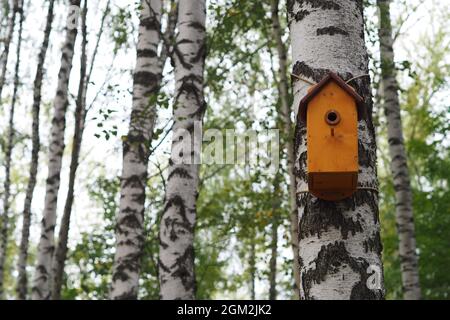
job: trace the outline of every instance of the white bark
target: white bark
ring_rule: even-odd
[[[27,291],[27,274],[26,270],[28,254],[29,238],[31,219],[31,206],[36,180],[38,165],[40,145],[39,130],[39,118],[41,98],[41,90],[44,73],[44,64],[46,55],[52,26],[53,18],[54,0],[50,0],[49,4],[43,42],[39,53],[33,89],[32,122],[32,151],[28,183],[25,197],[23,213],[22,233],[19,252],[18,267],[17,290],[17,295],[18,299],[26,299]]]
[[[199,145],[201,141],[201,123],[205,109],[205,105],[203,93],[203,79],[205,52],[205,25],[206,13],[205,0],[194,0],[190,1],[180,1],[178,13],[178,32],[174,49],[175,75],[175,99],[173,115],[174,120],[171,158],[169,162],[169,173],[167,181],[164,212],[161,218],[160,233],[159,277],[160,285],[160,294],[162,299],[195,299],[194,249],[193,245],[196,214],[196,201],[198,194],[199,172],[199,165],[195,163],[199,158]]]
[[[10,8],[11,12],[8,20],[7,27],[7,33],[6,37],[4,41],[4,48],[0,57],[0,64],[1,68],[0,73],[0,100],[1,102],[2,93],[5,81],[6,74],[7,68],[7,63],[8,61],[10,44],[14,33],[16,14],[19,7],[19,0],[12,0]]]
[[[128,136],[123,137],[123,166],[121,182],[121,190],[120,209],[117,216],[116,239],[116,250],[113,267],[112,286],[110,294],[111,299],[137,299],[140,261],[144,239],[144,232],[143,228],[144,220],[145,187],[147,180],[147,173],[148,159],[156,117],[156,98],[161,82],[163,65],[158,54],[158,46],[161,41],[161,0],[143,0],[142,4],[137,51],[137,60],[134,74],[133,95],[133,104]]]
[[[411,186],[403,135],[398,92],[399,88],[396,79],[396,74],[394,58],[392,30],[390,18],[390,0],[378,0],[377,2],[380,12],[379,41],[380,39],[380,55],[382,74],[382,79],[383,105],[387,123],[387,129],[390,157],[391,155],[391,170],[394,182],[394,186],[396,199],[396,222],[399,240],[399,254],[400,258],[404,298],[408,300],[419,300],[421,296],[418,267],[418,259],[416,251],[416,241],[415,236]]]
[[[74,52],[74,46],[77,34],[77,26],[80,3],[80,0],[71,0],[67,21],[66,30],[66,36],[62,51],[61,65],[59,70],[56,94],[53,104],[53,116],[50,134],[48,177],[46,181],[46,191],[43,218],[41,224],[41,234],[38,247],[36,268],[32,290],[32,298],[36,300],[49,299],[50,294],[51,269],[55,243],[54,242],[54,233],[56,221],[56,210],[58,194],[60,183],[60,176],[63,152],[65,147],[64,142],[64,136],[66,120],[66,114],[68,103],[68,86]]]
[[[277,268],[278,246],[278,232],[280,208],[280,199],[274,199],[275,204],[272,208],[271,229],[272,233],[271,238],[270,248],[271,252],[269,263],[269,274],[268,278],[269,282],[269,300],[277,300]],[[276,186],[275,191],[280,192],[279,186]]]
[[[81,13],[81,26],[80,26],[82,38],[81,43],[80,66],[80,76],[77,96],[76,100],[75,117],[75,124],[72,147],[72,151],[69,175],[68,189],[58,236],[58,241],[53,259],[52,272],[51,300],[60,300],[61,296],[61,289],[63,282],[64,269],[68,246],[68,238],[69,234],[71,213],[74,197],[75,179],[78,166],[81,147],[82,137],[85,125],[86,111],[86,94],[89,80],[87,77],[87,28],[86,24],[87,10],[87,0],[85,0],[83,6]]]
[[[306,126],[297,120],[295,141],[296,149],[296,176],[299,225],[299,247],[301,283],[300,290],[300,299],[380,299],[384,297],[384,289],[382,271],[380,229],[378,214],[378,193],[372,190],[377,188],[376,164],[376,147],[371,115],[372,104],[370,90],[370,80],[366,76],[351,83],[364,99],[367,115],[358,124],[359,140],[358,144],[360,171],[358,177],[358,186],[367,189],[359,190],[350,198],[335,202],[321,200],[302,191],[307,189],[306,146]],[[290,0],[288,6],[293,62],[293,73],[307,79],[318,82],[330,71],[336,72],[346,80],[352,77],[368,73],[368,57],[364,43],[363,0],[320,1]],[[302,81],[295,81],[294,86],[294,105],[297,109],[301,99],[307,92],[309,85]],[[369,280],[375,280],[375,286],[366,285]]]
[[[12,161],[12,152],[14,145],[15,130],[14,125],[15,106],[17,101],[17,96],[19,85],[19,77],[20,57],[22,40],[23,22],[24,18],[23,9],[23,3],[16,0],[12,15],[19,14],[19,25],[17,46],[16,53],[16,60],[14,72],[14,78],[13,91],[9,114],[8,132],[5,156],[5,175],[3,195],[3,211],[0,217],[0,264],[0,299],[4,298],[4,267],[6,259],[7,251],[9,228],[10,193],[11,183],[10,177]]]

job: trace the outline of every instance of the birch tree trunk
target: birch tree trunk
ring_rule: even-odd
[[[87,10],[87,0],[86,0],[84,6],[81,17],[82,43],[80,69],[80,79],[77,96],[75,115],[75,125],[73,139],[73,146],[71,158],[67,196],[61,221],[58,239],[58,243],[56,247],[53,263],[52,300],[59,300],[61,297],[61,292],[63,281],[65,262],[67,257],[70,222],[74,197],[76,173],[79,165],[79,160],[81,149],[82,139],[84,131],[87,112],[86,96],[97,54],[103,32],[106,19],[110,11],[110,1],[108,0],[104,10],[94,50],[91,57],[89,71],[87,71],[87,58],[86,54],[87,38],[86,20]]]
[[[62,285],[65,261],[67,254],[67,249],[71,212],[74,196],[74,192],[76,173],[78,167],[82,136],[84,129],[86,114],[86,94],[88,82],[87,75],[87,58],[86,54],[87,38],[86,18],[87,14],[87,0],[84,0],[84,4],[81,13],[81,31],[82,35],[80,61],[80,76],[77,96],[76,101],[74,134],[73,138],[72,149],[67,196],[61,221],[57,245],[53,259],[51,290],[51,296],[52,300],[59,300],[61,297],[60,293]]]
[[[335,202],[321,200],[307,193],[307,169],[306,126],[301,122],[297,121],[295,133],[296,167],[296,183],[299,224],[300,292],[300,299],[384,299],[384,288],[382,271],[380,229],[378,210],[378,203],[376,161],[376,143],[371,114],[372,108],[370,78],[362,77],[350,82],[365,101],[366,115],[358,124],[359,171],[357,192],[350,198]],[[345,80],[368,73],[368,57],[364,41],[363,0],[319,1],[310,1],[290,0],[287,7],[289,19],[292,46],[293,64],[293,74],[317,83],[330,71],[336,72]],[[307,82],[299,80],[293,84],[294,96],[294,105],[297,109],[301,99],[307,92],[309,86]]]
[[[253,230],[252,228],[252,235],[250,245],[249,267],[250,279],[250,300],[256,300],[256,248],[255,237],[256,237],[254,228]]]
[[[161,0],[143,0],[142,4],[137,49],[137,60],[134,74],[133,93],[133,103],[128,135],[123,137],[123,167],[122,171],[120,207],[116,220],[116,251],[114,260],[111,292],[109,296],[113,299],[137,299],[140,262],[144,237],[143,223],[144,219],[145,190],[147,181],[147,174],[148,160],[156,117],[156,96],[160,88],[163,65],[158,54],[158,47],[161,41]]]
[[[165,205],[160,224],[159,272],[160,294],[162,299],[194,299],[196,288],[194,266],[194,231],[196,216],[196,202],[198,195],[200,151],[198,147],[202,142],[201,124],[206,106],[203,94],[203,77],[206,48],[206,34],[205,30],[206,10],[205,0],[193,0],[191,1],[180,1],[178,12],[178,32],[174,49],[175,79],[175,98],[173,116],[174,120],[171,155],[166,186]]]
[[[403,135],[398,92],[399,88],[396,79],[396,72],[394,58],[392,30],[390,16],[390,0],[377,0],[380,16],[379,34],[380,46],[380,55],[382,78],[382,89],[384,101],[384,110],[387,122],[389,150],[391,158],[391,170],[393,178],[396,200],[396,222],[399,239],[399,252],[401,267],[404,299],[411,300],[419,300],[421,296],[418,267],[418,259],[416,251],[416,244],[412,200],[412,194],[408,167]]]
[[[294,168],[295,159],[293,137],[293,127],[291,119],[291,108],[289,104],[290,97],[289,86],[287,75],[287,50],[282,38],[283,34],[280,24],[279,17],[279,0],[271,0],[271,15],[273,34],[276,44],[279,67],[279,74],[278,89],[281,106],[279,113],[283,127],[283,134],[285,150],[287,157],[287,162],[289,178],[289,192],[291,233],[291,245],[293,253],[294,296],[297,300],[299,298],[298,291],[299,293],[300,274],[298,246],[298,223],[295,180],[295,166]]]
[[[68,86],[74,52],[74,46],[77,34],[77,29],[78,17],[80,9],[80,0],[71,0],[67,20],[65,41],[62,50],[61,64],[58,76],[58,81],[55,99],[53,105],[54,111],[50,133],[48,176],[46,183],[45,203],[41,225],[41,234],[38,246],[37,261],[32,290],[32,298],[35,300],[50,299],[51,279],[51,269],[55,243],[54,242],[54,233],[56,221],[56,210],[58,194],[60,183],[60,176],[63,152],[65,147],[64,140],[64,134],[66,122],[66,114],[68,103]]]
[[[20,0],[12,0],[12,9],[8,20],[7,29],[7,33],[6,37],[4,41],[4,48],[0,57],[1,70],[0,71],[0,103],[1,101],[2,93],[5,81],[7,68],[7,63],[8,61],[10,44],[14,33],[16,15]]]
[[[277,283],[276,278],[277,272],[278,240],[278,236],[279,216],[278,218],[279,211],[276,209],[280,207],[278,202],[278,206],[272,210],[271,241],[270,247],[271,251],[271,257],[269,263],[269,300],[276,300],[277,296],[277,292],[276,285]],[[278,193],[273,193],[276,194]]]
[[[48,10],[46,24],[44,31],[44,37],[38,57],[37,66],[33,89],[32,122],[32,145],[30,169],[24,204],[22,230],[21,240],[19,250],[17,288],[17,298],[21,300],[26,299],[27,293],[27,274],[26,270],[28,255],[29,239],[31,219],[31,206],[36,180],[38,165],[40,145],[39,128],[39,118],[41,98],[41,90],[44,73],[44,66],[53,20],[54,0],[50,0]]]
[[[11,168],[12,152],[14,145],[14,132],[15,134],[14,121],[15,107],[17,99],[17,93],[19,85],[19,76],[20,58],[24,15],[23,10],[23,4],[21,1],[17,1],[13,10],[13,16],[17,13],[19,14],[19,22],[18,39],[16,48],[16,60],[14,72],[14,85],[9,114],[9,118],[7,142],[5,154],[5,175],[3,195],[3,210],[0,222],[1,229],[0,240],[0,299],[4,299],[4,269],[6,258],[8,240],[9,228],[10,193],[11,184],[10,177]]]

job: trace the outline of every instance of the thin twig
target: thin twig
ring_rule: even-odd
[[[298,75],[291,73],[291,77],[296,78],[294,79],[300,80],[311,85],[316,85],[317,83],[313,81],[308,80]]]
[[[370,77],[370,75],[368,74],[364,74],[362,75],[356,76],[346,81],[346,84],[348,84],[353,81],[360,78],[368,76]]]

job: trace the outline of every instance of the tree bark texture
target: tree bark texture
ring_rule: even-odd
[[[61,290],[63,279],[65,262],[67,254],[71,212],[74,198],[74,193],[76,173],[78,166],[81,147],[82,137],[85,125],[86,113],[86,95],[88,83],[87,74],[87,58],[86,54],[87,40],[86,18],[87,14],[87,0],[84,0],[84,4],[81,13],[81,29],[82,37],[81,44],[80,67],[80,76],[77,96],[76,100],[75,117],[75,124],[72,147],[71,161],[69,171],[69,176],[68,189],[63,214],[60,225],[58,240],[53,258],[51,290],[51,296],[52,300],[59,300],[61,297]]]
[[[19,2],[22,0],[11,0],[11,7],[12,9],[8,20],[7,27],[7,33],[6,37],[4,41],[4,47],[0,59],[1,70],[0,71],[0,102],[1,100],[2,94],[6,76],[9,53],[10,44],[14,34],[16,14],[19,8]]]
[[[206,48],[206,34],[205,30],[206,10],[205,0],[179,1],[178,18],[178,33],[176,37],[173,53],[173,59],[175,67],[175,98],[173,114],[174,120],[171,155],[166,186],[165,205],[161,219],[160,227],[159,270],[160,293],[161,299],[195,299],[196,284],[194,268],[194,230],[196,218],[196,201],[198,196],[199,174],[199,165],[196,160],[200,158],[200,151],[198,147],[201,142],[201,124],[206,106],[203,93],[204,67]]]
[[[376,167],[376,143],[371,114],[372,108],[370,77],[363,76],[350,83],[364,99],[366,114],[358,124],[358,147],[359,161],[358,190],[352,197],[339,201],[324,201],[313,196],[307,192],[307,137],[305,124],[297,119],[295,134],[295,149],[296,183],[299,226],[300,299],[384,299],[384,290],[381,255],[382,249],[378,208],[378,187]],[[290,0],[287,5],[292,47],[293,63],[292,73],[310,81],[318,82],[330,71],[336,72],[345,80],[368,74],[368,56],[364,41],[363,0],[320,1]],[[306,81],[298,80],[293,83],[294,105],[297,109],[301,98],[305,96],[310,85]]]
[[[66,113],[68,105],[68,87],[74,52],[74,46],[77,35],[77,29],[78,17],[80,9],[80,0],[71,0],[68,13],[66,29],[66,36],[62,50],[61,64],[58,76],[58,80],[56,94],[53,104],[53,115],[50,135],[48,173],[48,177],[46,181],[46,190],[43,216],[41,224],[41,232],[37,254],[37,260],[32,290],[32,299],[37,300],[50,299],[51,281],[51,270],[55,244],[54,235],[56,220],[56,212],[63,152],[65,146],[64,139],[64,135],[66,123]]]
[[[13,91],[9,113],[8,133],[5,154],[5,175],[3,195],[3,211],[0,217],[0,288],[0,298],[4,299],[4,271],[7,253],[8,240],[8,236],[10,232],[9,227],[9,221],[11,181],[10,172],[11,174],[12,152],[14,145],[15,130],[14,125],[15,106],[17,101],[17,94],[19,86],[19,79],[20,57],[22,41],[23,22],[24,20],[23,5],[22,1],[15,1],[12,15],[19,14],[19,24],[18,37],[16,49],[16,61],[14,71],[14,76]]]
[[[409,172],[407,164],[407,157],[404,142],[398,92],[399,88],[396,78],[396,72],[394,56],[392,30],[390,14],[390,0],[377,0],[380,16],[379,34],[380,48],[380,58],[381,64],[383,103],[384,111],[387,122],[387,129],[389,149],[391,160],[391,171],[393,178],[396,201],[396,223],[399,240],[399,253],[401,268],[403,291],[404,298],[408,300],[419,300],[421,297],[421,292],[419,279],[418,258],[416,251],[416,243],[413,212],[412,195]]]
[[[133,103],[128,135],[123,137],[123,165],[121,181],[121,188],[120,209],[116,219],[116,250],[113,268],[112,285],[110,295],[112,299],[137,299],[140,262],[144,240],[144,214],[145,192],[147,177],[148,158],[156,119],[156,97],[160,88],[164,63],[160,61],[161,57],[158,53],[158,47],[161,41],[161,0],[146,0],[142,2],[137,51],[137,60],[134,74],[133,93]]]
[[[35,78],[33,88],[32,121],[32,143],[31,160],[29,172],[29,177],[25,197],[23,213],[23,217],[21,239],[19,248],[18,269],[17,286],[16,290],[18,299],[23,300],[27,298],[27,286],[28,282],[26,269],[27,265],[29,242],[30,227],[31,221],[31,207],[36,181],[38,166],[40,146],[39,127],[39,119],[41,99],[41,94],[42,82],[44,75],[44,66],[53,20],[54,0],[50,0],[49,3],[43,41],[39,52]]]

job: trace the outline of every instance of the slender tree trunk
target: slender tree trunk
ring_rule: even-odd
[[[1,19],[0,24],[0,36],[3,40],[3,30],[6,24],[3,22],[8,20],[9,4],[7,0],[2,0],[0,7],[0,15]]]
[[[140,261],[144,239],[144,231],[143,226],[144,218],[145,189],[147,181],[147,170],[149,153],[156,119],[156,96],[160,88],[163,64],[158,54],[158,47],[161,41],[160,37],[161,31],[161,0],[151,0],[142,2],[142,7],[137,48],[137,60],[134,74],[133,95],[133,104],[128,135],[123,137],[123,167],[122,171],[120,208],[116,221],[116,250],[113,267],[112,286],[110,295],[112,299],[137,299]]]
[[[271,232],[271,244],[270,242],[271,255],[269,263],[269,300],[277,300],[277,279],[277,268],[278,246],[278,230],[280,222],[280,217],[281,197],[273,197],[272,201]],[[273,185],[273,194],[277,195],[281,194],[280,184],[284,177],[281,171],[278,171],[274,178]]]
[[[66,37],[62,51],[61,65],[58,76],[58,84],[53,106],[54,110],[50,134],[48,177],[46,181],[46,189],[45,202],[41,227],[41,233],[37,255],[37,261],[32,291],[33,300],[50,299],[50,288],[52,260],[54,251],[54,233],[56,221],[56,210],[58,194],[60,183],[60,176],[63,152],[65,147],[64,140],[64,134],[66,122],[66,113],[68,105],[68,86],[74,52],[74,46],[77,34],[77,26],[80,7],[80,0],[71,0],[68,15],[66,29]]]
[[[82,36],[80,62],[80,77],[76,101],[74,134],[69,176],[68,190],[59,232],[58,241],[53,259],[52,274],[52,283],[51,293],[53,301],[61,299],[61,290],[63,278],[64,266],[67,254],[67,247],[71,213],[72,206],[74,198],[74,192],[76,173],[78,167],[82,136],[84,130],[86,113],[87,71],[87,58],[86,54],[87,38],[86,18],[87,14],[87,0],[84,0],[84,4],[81,13],[81,30]]]
[[[399,88],[396,79],[396,72],[394,58],[392,31],[390,16],[390,0],[378,0],[377,4],[379,8],[380,16],[379,36],[380,44],[380,54],[382,78],[382,87],[384,98],[384,110],[387,122],[389,150],[391,158],[391,170],[394,181],[394,185],[396,200],[396,223],[398,231],[399,241],[399,253],[401,265],[403,290],[405,299],[410,300],[419,300],[421,297],[421,292],[419,280],[418,261],[416,250],[416,244],[413,213],[412,196],[409,173],[403,135],[398,92]]]
[[[380,224],[379,225],[376,162],[376,146],[375,135],[371,117],[372,107],[370,79],[362,76],[351,83],[365,101],[366,116],[358,123],[358,138],[359,160],[358,191],[351,197],[341,201],[327,201],[321,200],[307,193],[306,138],[306,126],[301,122],[297,122],[295,133],[296,167],[296,181],[299,224],[300,290],[300,299],[384,299],[384,290],[381,255]],[[338,73],[345,80],[368,73],[368,58],[364,41],[363,0],[322,1],[309,1],[289,0],[287,9],[289,18],[293,60],[293,74],[317,82],[321,80],[330,70]],[[294,83],[294,107],[298,106],[301,99],[307,92],[309,85],[304,81],[299,80]]]
[[[4,269],[6,258],[8,240],[9,228],[10,193],[11,183],[10,176],[11,168],[12,152],[14,145],[14,132],[15,134],[14,121],[15,107],[17,100],[17,94],[19,86],[19,76],[20,58],[24,15],[23,10],[23,5],[22,1],[16,1],[13,14],[19,13],[19,22],[18,39],[16,48],[16,62],[14,72],[14,85],[9,114],[9,118],[7,142],[5,154],[5,174],[3,200],[3,211],[0,222],[1,222],[0,247],[0,299],[4,299]]]
[[[44,65],[52,26],[53,18],[54,0],[50,0],[49,4],[43,42],[38,56],[38,60],[33,90],[32,121],[32,144],[31,159],[28,183],[24,202],[23,217],[22,233],[19,251],[18,267],[17,292],[17,298],[22,300],[27,298],[27,274],[26,270],[28,255],[29,239],[31,219],[31,206],[34,190],[36,183],[40,145],[39,130],[39,118],[41,98],[41,90],[44,73]]]
[[[256,300],[256,250],[255,235],[255,231],[253,228],[252,236],[250,244],[249,268],[250,274],[250,300]]]
[[[271,249],[271,257],[269,263],[269,300],[276,300],[277,298],[276,280],[277,270],[278,243],[278,235],[279,219],[278,215],[279,213],[279,204],[277,207],[273,208],[272,213],[272,217],[271,232],[272,230],[270,247]]]
[[[5,82],[9,52],[10,45],[14,32],[16,15],[20,0],[12,0],[12,4],[11,8],[12,8],[8,21],[7,28],[7,33],[6,37],[4,41],[4,48],[0,57],[0,64],[1,68],[0,73],[0,103],[1,101],[2,93]]]
[[[285,150],[287,156],[287,160],[289,179],[289,193],[290,211],[291,233],[291,245],[293,253],[294,296],[297,300],[299,297],[300,269],[299,264],[298,241],[298,223],[295,180],[295,166],[294,168],[295,159],[293,137],[293,127],[291,119],[291,108],[289,104],[290,97],[289,84],[287,74],[287,49],[282,39],[283,33],[280,25],[279,16],[279,0],[271,0],[271,16],[274,40],[275,38],[279,62],[279,75],[278,91],[281,104],[280,117],[282,121]]]
[[[200,150],[198,148],[202,141],[201,124],[206,106],[203,94],[203,77],[206,46],[206,34],[205,30],[206,10],[205,0],[193,0],[191,1],[180,1],[178,13],[178,32],[174,49],[175,77],[175,99],[173,115],[174,120],[171,155],[166,186],[165,205],[160,224],[159,272],[160,294],[162,299],[194,299],[196,288],[194,265],[194,232],[196,216],[196,202],[198,195]]]
[[[61,219],[58,241],[54,256],[53,265],[52,299],[58,301],[61,297],[61,290],[63,281],[65,262],[67,257],[68,245],[68,238],[70,226],[70,221],[74,197],[76,172],[78,167],[82,140],[87,112],[86,99],[86,95],[98,50],[103,32],[106,19],[110,11],[110,1],[108,1],[105,7],[101,21],[100,28],[97,37],[97,41],[91,58],[89,72],[86,67],[87,59],[86,55],[87,37],[86,23],[87,7],[82,10],[82,23],[81,27],[83,39],[82,44],[80,70],[80,79],[76,103],[75,118],[75,125],[73,139],[73,146],[70,167],[68,189],[63,215]],[[87,1],[85,1],[85,8],[87,5]]]

